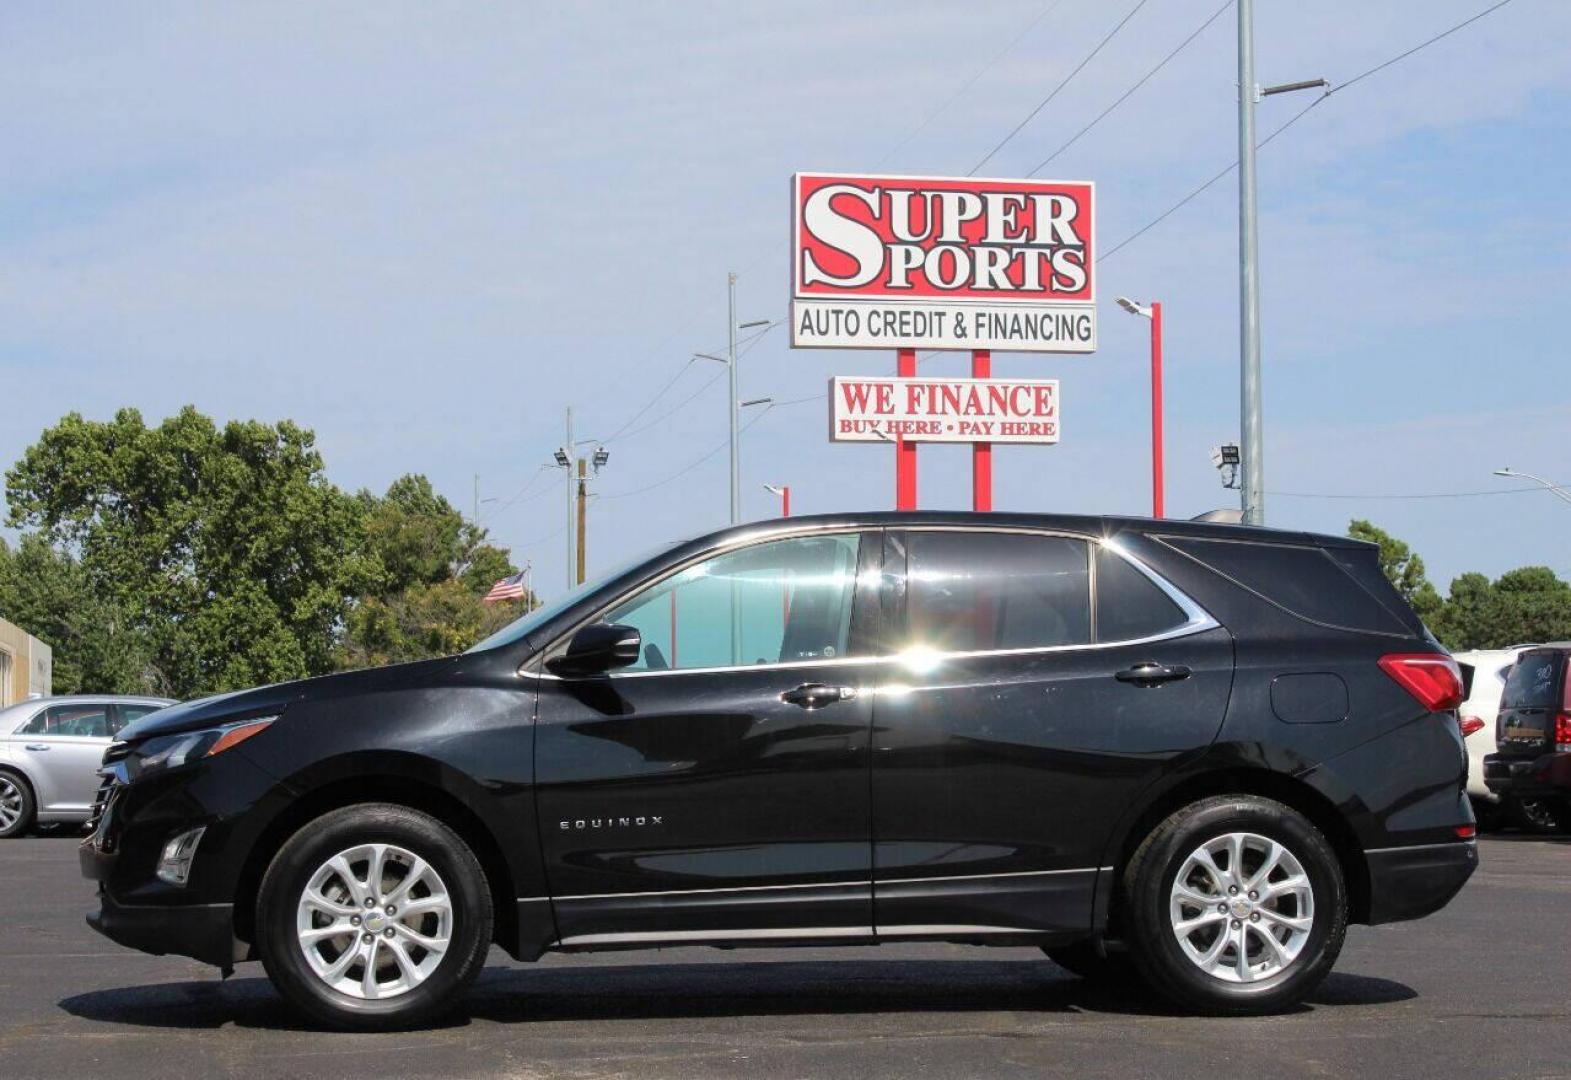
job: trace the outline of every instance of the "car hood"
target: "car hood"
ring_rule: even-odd
[[[149,714],[122,729],[118,737],[120,741],[135,741],[153,736],[183,732],[256,717],[282,713],[293,703],[308,698],[337,697],[373,688],[383,690],[434,676],[459,662],[459,657],[445,657],[379,668],[364,669],[275,684],[201,698],[170,706]]]

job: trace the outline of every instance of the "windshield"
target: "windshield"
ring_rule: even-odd
[[[676,546],[676,543],[666,543],[645,552],[616,566],[613,570],[578,586],[554,600],[533,610],[482,640],[465,652],[473,653],[508,645],[519,641],[610,581],[625,574],[658,555]]]

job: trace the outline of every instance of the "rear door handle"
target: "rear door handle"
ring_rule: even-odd
[[[1135,684],[1141,686],[1154,686],[1165,682],[1186,679],[1191,673],[1191,668],[1181,665],[1165,665],[1152,661],[1138,663],[1127,669],[1117,672],[1115,676],[1119,681]]]
[[[25,744],[25,749],[29,751],[40,752],[50,751],[51,747],[46,744]]]
[[[807,683],[781,694],[781,700],[786,703],[810,710],[825,706],[839,701],[855,699],[857,692],[854,687]]]

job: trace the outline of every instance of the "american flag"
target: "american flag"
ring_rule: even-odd
[[[508,600],[522,599],[526,596],[524,583],[527,572],[520,572],[498,580],[484,598],[486,603]]]

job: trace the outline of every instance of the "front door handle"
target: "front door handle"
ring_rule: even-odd
[[[25,749],[29,751],[40,752],[50,751],[51,747],[46,744],[25,744]]]
[[[1165,682],[1180,680],[1190,676],[1191,668],[1181,665],[1166,665],[1152,661],[1138,663],[1127,669],[1117,672],[1115,677],[1120,681],[1142,686],[1155,686]]]
[[[814,683],[807,683],[781,694],[781,700],[786,703],[810,710],[822,707],[838,701],[850,700],[856,697],[856,688],[847,686],[836,686]]]

